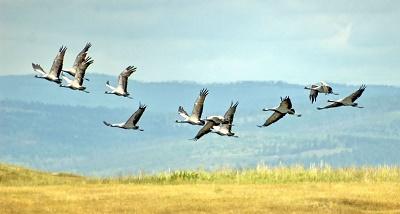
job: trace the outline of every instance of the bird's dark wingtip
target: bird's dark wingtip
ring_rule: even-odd
[[[201,88],[200,95],[201,96],[207,96],[209,94],[209,90],[207,88],[203,88],[202,90]]]

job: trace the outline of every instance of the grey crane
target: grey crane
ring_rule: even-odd
[[[203,88],[200,92],[199,96],[196,101],[193,108],[192,114],[190,115],[186,112],[182,106],[179,106],[178,111],[179,115],[183,117],[185,119],[183,120],[176,120],[176,123],[188,123],[192,125],[204,125],[205,123],[205,121],[201,119],[205,99],[209,92],[207,89]]]
[[[298,117],[301,117],[301,114],[296,114],[294,109],[292,108],[292,104],[290,99],[287,95],[283,100],[281,96],[281,102],[279,106],[274,108],[267,109],[263,109],[263,111],[272,111],[274,112],[266,121],[263,125],[259,125],[258,127],[265,127],[271,125],[271,124],[276,122],[282,118],[287,114],[294,115]]]
[[[112,90],[110,91],[105,91],[106,94],[114,94],[118,96],[120,96],[127,97],[132,99],[132,98],[128,96],[130,95],[127,90],[128,80],[129,76],[136,71],[137,68],[133,66],[128,66],[127,68],[122,71],[118,77],[118,85],[116,88],[110,85],[109,81],[106,82],[106,87],[107,87]]]
[[[76,71],[74,78],[74,80],[72,80],[63,75],[62,77],[67,83],[67,85],[64,85],[60,84],[60,87],[64,87],[69,88],[73,90],[77,90],[89,93],[89,92],[85,90],[86,88],[87,87],[83,86],[83,82],[86,71],[89,65],[91,65],[93,62],[94,61],[90,58],[92,57],[86,57],[83,62],[79,65]]]
[[[236,133],[231,132],[231,129],[233,125],[233,120],[236,109],[238,105],[237,101],[234,105],[232,101],[231,104],[229,108],[226,112],[224,116],[211,116],[206,118],[206,122],[204,126],[200,129],[196,135],[192,140],[196,141],[200,139],[203,136],[209,133],[215,133],[221,136],[237,137],[239,137],[234,134]]]
[[[125,122],[124,123],[112,124],[105,121],[102,122],[107,126],[111,127],[115,127],[125,129],[131,129],[136,130],[143,131],[145,130],[141,129],[140,128],[137,124],[139,121],[145,110],[147,106],[145,105],[139,104],[139,107],[137,111],[133,113],[129,119]]]
[[[236,109],[239,103],[237,101],[234,105],[232,101],[231,104],[229,108],[226,112],[223,118],[224,121],[219,124],[220,125],[214,126],[212,127],[213,131],[214,132],[219,135],[223,136],[236,137],[235,133],[231,132],[231,131],[233,124],[234,115],[236,111]]]
[[[311,103],[313,103],[315,102],[318,95],[318,93],[325,93],[326,95],[329,94],[340,95],[338,94],[333,92],[333,91],[332,87],[327,84],[326,82],[322,81],[320,83],[316,83],[311,85],[311,87],[307,87],[307,86],[303,89],[307,89],[311,91],[310,92],[309,98],[311,101]]]
[[[350,95],[344,98],[337,100],[329,100],[327,101],[333,103],[324,107],[318,107],[317,109],[319,110],[337,107],[344,106],[350,106],[360,108],[364,108],[364,107],[357,105],[359,104],[354,102],[363,94],[363,93],[366,88],[366,86],[365,85],[361,85],[361,86],[358,90],[354,92]]]
[[[59,51],[53,61],[52,67],[48,73],[44,71],[44,69],[38,64],[32,63],[32,68],[33,66],[34,71],[38,72],[41,75],[35,75],[36,78],[42,78],[59,84],[63,81],[60,78],[62,71],[64,56],[67,49],[65,46],[61,46],[59,49]]]
[[[87,53],[90,47],[91,47],[91,43],[89,42],[87,43],[86,43],[85,47],[80,51],[76,57],[73,65],[72,68],[67,69],[63,69],[63,73],[67,73],[72,76],[74,77],[77,71],[80,64],[84,62],[87,55]],[[89,81],[89,79],[85,78],[85,80]]]

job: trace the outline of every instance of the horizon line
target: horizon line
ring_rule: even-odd
[[[285,81],[283,80],[238,80],[226,82],[198,82],[191,80],[177,80],[155,81],[149,81],[143,80],[133,79],[130,81],[135,81],[141,83],[153,84],[172,83],[190,84],[205,85],[214,85],[218,84],[223,85],[235,84],[248,83],[272,83],[277,84],[281,83],[289,85],[304,86],[306,86],[317,82],[315,81],[312,83],[303,84]],[[32,76],[34,75],[28,74],[0,74],[0,78],[5,77],[15,77]],[[400,85],[385,84],[367,83],[362,83],[370,86],[374,86],[395,87],[399,89]],[[357,86],[360,84],[350,83],[342,83],[327,81],[328,83],[337,85],[346,86]],[[90,73],[90,75],[107,76],[114,77],[116,76],[108,74],[100,73]]]

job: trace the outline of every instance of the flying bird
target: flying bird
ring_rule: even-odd
[[[365,85],[361,85],[361,87],[356,91],[350,95],[346,97],[335,101],[331,100],[329,100],[327,101],[333,103],[324,107],[319,107],[316,109],[320,110],[324,109],[337,107],[344,106],[350,106],[360,108],[364,108],[360,106],[357,105],[359,104],[354,102],[363,94],[363,93],[366,88],[366,86]]]
[[[202,114],[203,110],[203,107],[205,99],[209,92],[207,89],[203,88],[200,92],[199,96],[196,101],[193,108],[192,114],[190,115],[186,112],[182,106],[179,106],[178,111],[179,115],[183,117],[185,119],[183,120],[176,120],[176,123],[188,123],[192,125],[204,125],[205,123],[205,121],[201,119]]]
[[[231,104],[229,108],[226,112],[223,118],[225,122],[221,122],[218,126],[213,126],[213,131],[217,134],[222,136],[239,137],[232,132],[231,131],[233,124],[233,120],[236,109],[239,103],[237,101],[234,105],[232,101]]]
[[[137,68],[133,66],[129,66],[123,71],[122,71],[118,77],[118,84],[117,88],[114,87],[110,85],[109,81],[106,82],[106,88],[107,86],[110,90],[111,88],[111,92],[107,91],[104,92],[107,94],[114,94],[118,96],[120,96],[127,97],[132,99],[132,98],[128,96],[131,95],[127,92],[128,78],[131,74],[135,72]]]
[[[87,67],[93,63],[93,59],[92,61],[91,57],[86,57],[83,62],[79,65],[76,71],[74,78],[74,80],[70,80],[70,79],[63,75],[62,77],[67,83],[67,85],[64,85],[60,84],[60,87],[64,87],[69,88],[74,90],[78,90],[83,91],[87,93],[90,93],[84,89],[87,87],[83,86],[83,82]]]
[[[139,109],[131,115],[131,116],[126,122],[122,123],[115,124],[111,124],[105,121],[102,122],[107,126],[120,128],[125,129],[131,129],[136,130],[143,131],[145,130],[141,129],[140,128],[137,124],[144,112],[147,106],[145,105],[139,104]]]
[[[318,93],[325,93],[325,95],[329,94],[340,95],[338,94],[333,92],[333,91],[332,87],[327,84],[326,82],[322,81],[320,83],[316,83],[311,85],[311,87],[307,87],[307,86],[303,89],[307,89],[311,91],[310,92],[309,98],[311,101],[311,103],[313,103],[315,102],[318,95]]]
[[[215,120],[214,119],[216,118],[207,118],[205,124],[198,132],[194,138],[190,140],[198,141],[196,140],[200,139],[203,136],[213,131],[213,127],[216,126],[220,125],[220,121],[221,122],[219,119]]]
[[[59,49],[59,51],[54,60],[51,68],[49,72],[47,74],[44,70],[39,64],[32,63],[32,68],[33,66],[34,71],[38,72],[41,75],[35,75],[36,78],[41,78],[60,84],[62,81],[60,77],[62,71],[64,56],[67,49],[65,46],[61,46]]]
[[[63,72],[67,73],[72,76],[74,77],[77,71],[80,64],[84,62],[87,55],[87,52],[91,46],[91,45],[90,41],[89,43],[86,43],[85,47],[80,51],[76,57],[72,68],[68,69],[63,69]],[[85,78],[85,80],[89,81],[89,79]]]
[[[199,139],[203,136],[211,132],[211,133],[215,133],[221,136],[225,136],[236,137],[235,133],[231,132],[231,129],[233,125],[233,119],[238,103],[237,101],[234,105],[233,102],[232,102],[229,108],[223,117],[221,116],[211,116],[206,118],[206,122],[204,126],[200,129],[196,135],[192,140],[196,141]]]
[[[276,122],[282,118],[287,114],[294,115],[300,118],[301,114],[296,114],[294,109],[292,108],[292,104],[290,99],[287,95],[283,100],[281,96],[281,102],[279,106],[271,109],[263,109],[263,111],[274,111],[274,112],[266,121],[263,125],[259,125],[258,127],[265,127],[271,125],[271,124]]]

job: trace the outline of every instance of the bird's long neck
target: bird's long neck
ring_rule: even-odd
[[[177,120],[174,122],[179,123],[189,123],[187,121]]]

